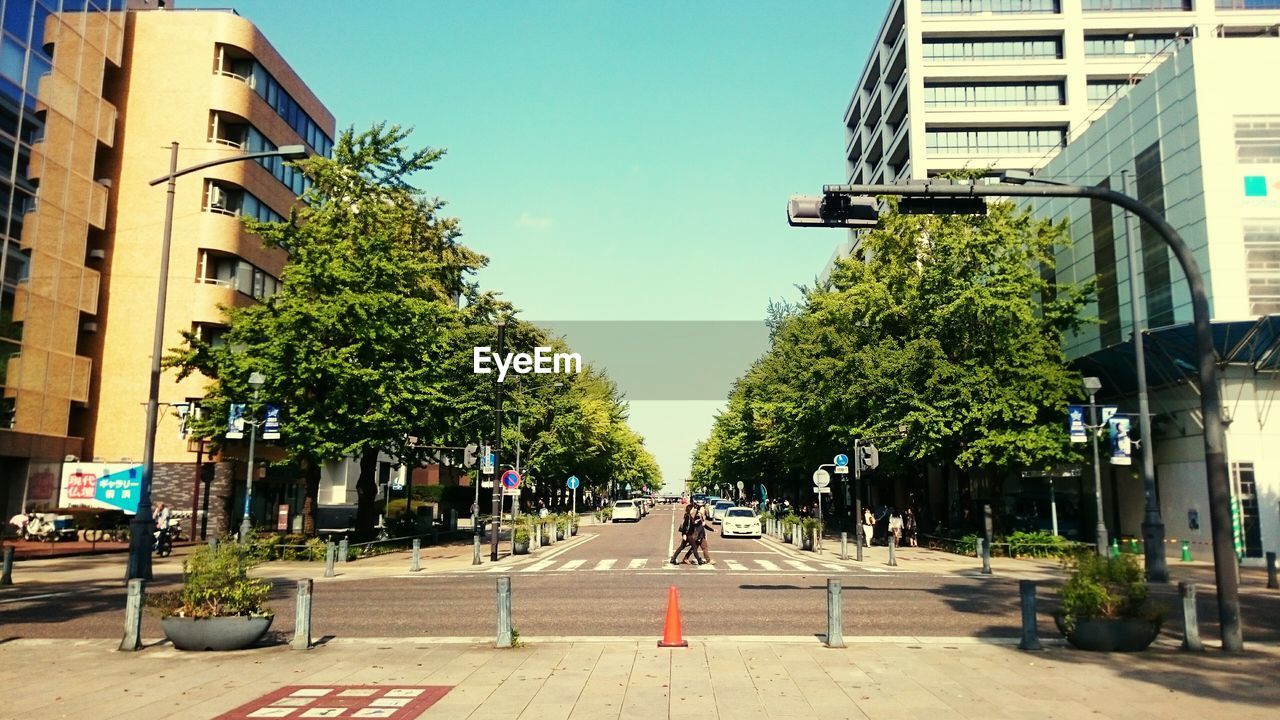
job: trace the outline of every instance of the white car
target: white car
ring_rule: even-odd
[[[718,500],[712,507],[711,517],[714,524],[721,524],[726,512],[735,506],[733,502],[729,500]]]
[[[636,503],[630,500],[619,500],[614,503],[611,519],[614,523],[625,520],[629,520],[633,522],[638,522],[641,517],[640,509]]]
[[[725,510],[720,532],[722,537],[748,537],[761,538],[761,523],[754,510],[747,507],[732,507]]]

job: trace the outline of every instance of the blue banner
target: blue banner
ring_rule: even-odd
[[[1069,426],[1069,433],[1071,442],[1076,443],[1082,443],[1087,442],[1086,430],[1084,416],[1084,406],[1072,405],[1068,406]]]
[[[243,439],[245,403],[231,403],[229,407],[227,430],[225,437],[228,439]]]
[[[280,438],[280,409],[278,405],[268,404],[265,407],[265,415],[263,425],[263,433],[262,438],[265,440],[275,440]]]
[[[1111,465],[1131,465],[1130,418],[1116,415],[1111,417],[1108,422],[1108,427],[1112,450]]]

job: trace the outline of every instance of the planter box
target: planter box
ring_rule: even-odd
[[[1102,618],[1078,620],[1072,633],[1066,632],[1064,621],[1060,615],[1055,615],[1055,622],[1070,644],[1078,649],[1099,652],[1134,652],[1144,650],[1155,640],[1159,633],[1160,625],[1154,621],[1138,618]]]
[[[165,635],[178,650],[235,650],[249,647],[262,638],[269,628],[274,615],[262,616],[241,616],[206,618],[164,617],[161,621]]]
[[[802,530],[799,534],[799,545],[801,550],[810,551],[814,550],[815,546],[814,539],[816,531]]]
[[[529,541],[527,540],[523,542],[516,541],[514,544],[514,554],[521,555],[528,554],[529,550]]]

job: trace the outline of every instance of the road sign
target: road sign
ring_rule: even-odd
[[[842,453],[837,455],[836,455],[833,462],[837,466],[848,466],[848,456]]]
[[[830,482],[830,475],[826,470],[819,469],[813,473],[813,479],[814,485],[820,488],[827,487]]]
[[[849,470],[848,465],[837,465],[834,469],[835,474],[848,474]]]
[[[567,480],[566,484],[568,489],[577,489],[580,483],[579,479],[575,476],[570,476]]]
[[[739,491],[743,490],[744,486],[744,485],[743,481],[737,481],[736,486]]]
[[[495,469],[495,463],[496,461],[495,454],[491,452],[487,452],[482,460],[481,471],[484,474],[493,474]]]
[[[815,487],[813,492],[820,494],[829,494],[832,492],[830,487],[824,487]]]
[[[501,477],[501,481],[504,487],[510,490],[518,489],[520,482],[520,476],[515,470],[506,470]]]

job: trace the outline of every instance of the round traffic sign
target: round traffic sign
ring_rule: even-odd
[[[737,481],[736,486],[739,491],[743,490],[744,486],[744,485],[743,481]]]
[[[820,469],[813,473],[813,481],[815,486],[819,488],[828,486],[830,482],[830,476],[827,471]]]
[[[501,481],[504,487],[508,489],[518,489],[520,482],[520,476],[515,470],[506,470],[501,477]]]
[[[834,460],[834,464],[838,466],[848,466],[848,456],[842,453],[835,456]]]
[[[570,489],[577,489],[579,486],[579,480],[576,476],[572,476],[567,479],[567,487]]]

